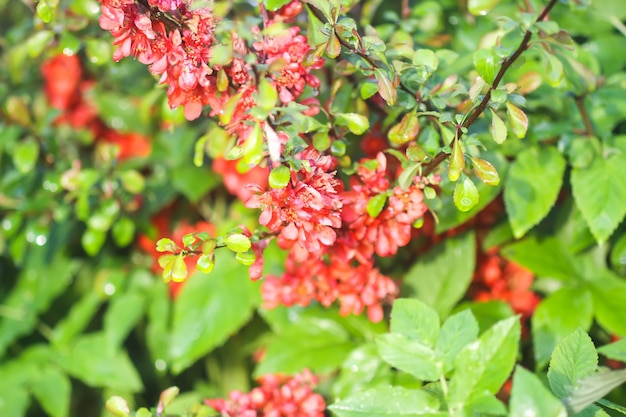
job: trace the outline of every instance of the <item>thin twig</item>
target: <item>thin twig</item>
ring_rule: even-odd
[[[402,19],[405,20],[409,18],[411,10],[409,6],[409,0],[402,0],[401,13]]]
[[[594,136],[594,130],[592,122],[584,104],[585,96],[575,96],[575,102],[585,127],[584,135],[589,137]]]

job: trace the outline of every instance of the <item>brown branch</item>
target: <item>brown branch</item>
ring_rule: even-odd
[[[594,136],[594,130],[592,122],[588,113],[585,107],[584,102],[585,96],[576,96],[574,99],[577,107],[580,114],[585,127],[584,135],[589,137]]]
[[[532,34],[530,27],[525,33],[523,38],[518,47],[511,56],[505,59],[492,84],[480,103],[470,114],[465,120],[462,125],[457,126],[456,138],[459,139],[463,136],[463,129],[469,128],[486,109],[492,95],[492,91],[496,89],[506,73],[511,66],[528,47]],[[442,151],[434,157],[432,161],[424,166],[423,175],[426,176],[433,172],[449,155]],[[544,20],[558,1],[559,0],[551,0],[544,9],[535,22]]]
[[[403,20],[405,20],[409,18],[411,10],[409,6],[409,0],[402,0],[401,11],[401,15]]]

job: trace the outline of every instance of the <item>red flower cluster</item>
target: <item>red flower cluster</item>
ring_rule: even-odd
[[[44,91],[52,107],[62,111],[61,115],[56,119],[56,124],[67,124],[77,129],[88,129],[96,139],[117,145],[119,149],[118,158],[123,159],[135,157],[147,157],[151,151],[151,145],[148,139],[138,133],[122,133],[107,127],[99,117],[95,108],[87,99],[88,92],[93,87],[93,82],[85,78],[78,56],[57,55],[42,64],[42,74],[45,81]]]
[[[208,399],[204,402],[219,412],[222,416],[233,417],[323,417],[326,405],[322,396],[314,392],[313,389],[317,383],[317,379],[310,371],[306,370],[301,373],[292,377],[280,375],[266,375],[259,378],[260,386],[255,388],[249,393],[243,393],[239,391],[234,391],[229,394],[228,399]]]
[[[230,34],[229,44],[232,49],[232,57],[226,65],[210,65],[214,53],[211,48],[219,44],[215,34],[217,22],[210,8],[193,6],[193,0],[101,0],[100,26],[113,34],[117,48],[113,59],[119,60],[127,56],[134,56],[141,62],[150,66],[151,73],[161,76],[160,82],[168,85],[168,100],[172,109],[183,105],[185,117],[192,120],[200,116],[204,104],[211,107],[211,115],[224,116],[222,122],[229,126],[229,131],[238,135],[242,142],[250,130],[241,122],[254,119],[247,112],[257,104],[253,96],[256,91],[256,78],[251,63],[245,59],[254,53],[259,63],[276,63],[277,73],[267,74],[278,90],[281,101],[285,103],[295,100],[307,84],[315,87],[319,85],[319,80],[310,74],[310,70],[321,67],[323,60],[319,59],[306,68],[303,64],[304,57],[310,48],[305,36],[299,35],[299,27],[290,28],[283,35],[262,37],[250,47],[234,32]],[[301,11],[303,7],[297,2],[292,2],[272,16],[277,20],[288,20]],[[259,34],[259,28],[252,28],[252,33]]]
[[[479,254],[478,261],[478,266],[475,272],[470,292],[471,297],[477,301],[501,300],[509,304],[516,313],[521,314],[523,322],[531,317],[540,300],[539,296],[530,289],[535,276],[529,271],[518,265],[503,258],[499,253],[498,249],[494,248],[483,254]]]
[[[303,261],[309,257],[321,257],[336,240],[336,229],[341,227],[340,212],[343,204],[341,198],[342,184],[335,176],[335,159],[329,156],[322,156],[312,147],[297,155],[298,159],[305,161],[308,166],[291,173],[291,181],[283,188],[272,189],[264,192],[259,186],[252,186],[253,191],[260,192],[248,200],[247,205],[252,208],[259,208],[263,210],[258,221],[271,231],[278,233],[278,247],[291,250],[292,255],[296,261]]]

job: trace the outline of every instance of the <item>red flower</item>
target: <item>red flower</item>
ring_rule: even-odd
[[[80,102],[81,98],[79,88],[83,75],[80,62],[77,56],[58,55],[43,63],[41,69],[43,77],[45,81],[44,89],[47,99],[54,108],[61,110],[67,110]]]
[[[266,375],[259,378],[260,386],[255,388],[249,393],[243,393],[239,391],[234,391],[229,394],[228,399],[208,399],[204,402],[213,408],[224,416],[233,417],[255,417],[259,416],[270,417],[323,417],[326,406],[323,397],[312,390],[317,385],[317,379],[308,369],[292,377],[281,375]]]

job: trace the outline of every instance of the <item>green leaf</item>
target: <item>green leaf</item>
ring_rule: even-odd
[[[162,238],[157,241],[156,246],[156,250],[159,252],[169,252],[176,253],[180,251],[181,250],[171,239],[167,238]]]
[[[392,372],[388,365],[382,361],[378,353],[378,349],[374,343],[365,343],[353,350],[344,361],[341,366],[341,370],[339,376],[332,385],[332,395],[336,398],[344,398],[353,393],[386,384],[390,383],[392,378]]]
[[[508,133],[506,125],[493,109],[490,109],[492,117],[492,121],[490,127],[490,131],[493,138],[496,143],[501,144],[507,139]]]
[[[623,170],[626,165],[626,155],[622,153],[605,158],[596,157],[587,168],[574,168],[571,175],[572,189],[575,201],[596,240],[601,244],[609,238],[626,215],[626,177]]]
[[[562,400],[567,407],[571,414],[578,413],[593,405],[593,403],[601,399],[626,381],[626,370],[622,369],[617,371],[601,371],[585,377],[578,381],[577,385],[568,397]]]
[[[619,340],[610,344],[605,345],[597,349],[598,352],[610,359],[626,362],[626,337]]]
[[[554,88],[559,86],[565,75],[564,66],[560,59],[553,54],[548,52],[546,52],[542,55],[546,58],[545,63],[546,71],[544,72],[546,81],[550,86]]]
[[[555,202],[561,187],[566,164],[563,157],[555,147],[533,147],[525,150],[520,153],[508,172],[504,187],[504,202],[514,236],[519,239],[529,230],[538,223],[548,214]]]
[[[135,224],[130,218],[126,217],[120,217],[114,224],[111,231],[112,236],[116,244],[120,247],[125,247],[129,245],[133,240],[135,233]]]
[[[471,281],[475,265],[476,254],[475,237],[474,233],[465,233],[444,240],[420,258],[405,275],[404,284],[415,296],[434,309],[442,316],[446,316],[460,299],[464,296]]]
[[[51,7],[46,0],[40,0],[37,4],[36,11],[39,18],[45,23],[50,23],[55,14],[55,8]]]
[[[107,235],[106,231],[96,230],[91,228],[87,228],[83,233],[81,239],[81,243],[83,248],[88,255],[93,256],[97,255],[106,240]]]
[[[54,33],[49,30],[37,30],[31,37],[27,39],[24,45],[28,51],[29,55],[33,58],[37,57],[43,53],[46,48],[54,38]],[[39,11],[40,2],[37,7],[37,11]]]
[[[114,298],[110,303],[104,317],[104,330],[107,346],[113,351],[120,349],[128,335],[143,316],[145,311],[146,299],[144,295],[137,292],[128,292],[120,295]]]
[[[479,200],[479,195],[478,190],[475,185],[471,179],[464,175],[460,182],[457,181],[454,192],[453,199],[455,206],[461,211],[466,212],[470,210],[478,204]]]
[[[410,165],[404,169],[398,178],[398,185],[404,190],[408,190],[411,185],[413,184],[415,177],[421,166],[421,163],[415,163]]]
[[[367,202],[366,210],[368,214],[371,218],[375,218],[381,213],[384,208],[388,198],[388,195],[385,193],[381,193],[369,199],[368,204]]]
[[[196,263],[197,269],[203,273],[208,274],[212,272],[215,266],[214,256],[213,252],[208,254],[204,254],[199,257]]]
[[[112,49],[110,42],[99,39],[94,38],[85,40],[86,52],[89,62],[98,66],[107,64],[111,61],[113,56]]]
[[[270,11],[275,11],[279,9],[290,2],[292,0],[264,0],[263,2],[266,8]]]
[[[323,130],[316,132],[313,136],[313,145],[316,150],[323,152],[330,148],[331,144],[331,140],[328,131]]]
[[[401,387],[383,386],[364,391],[355,393],[346,398],[334,403],[328,407],[331,412],[339,417],[384,417],[401,416],[403,417],[448,415],[438,413],[439,407],[439,402],[436,397],[423,390],[409,389]]]
[[[272,169],[269,176],[269,183],[270,187],[275,189],[282,188],[286,187],[289,182],[291,178],[291,171],[286,165],[280,165]]]
[[[185,280],[188,276],[188,272],[183,253],[179,253],[171,264],[171,279],[175,282],[181,282]]]
[[[528,118],[524,111],[507,101],[506,105],[508,116],[508,120],[511,127],[512,132],[520,139],[525,138],[528,128]]]
[[[355,343],[350,340],[350,336],[346,330],[335,321],[321,318],[308,318],[300,320],[294,324],[290,325],[272,338],[266,346],[265,358],[255,368],[254,375],[258,376],[270,373],[285,373],[289,374],[299,372],[304,368],[308,368],[317,373],[331,372],[338,368],[348,355],[355,347]]]
[[[105,406],[107,411],[112,414],[116,417],[130,417],[130,410],[127,401],[123,397],[119,396],[113,396],[106,401]]]
[[[67,375],[53,367],[48,367],[43,370],[41,375],[32,386],[33,393],[43,410],[52,417],[64,417],[69,416],[71,395],[71,382]]]
[[[246,236],[240,233],[233,233],[225,237],[224,241],[227,247],[231,250],[235,252],[247,252],[251,247],[251,243],[250,239]]]
[[[536,308],[531,322],[535,360],[538,368],[545,366],[548,362],[553,351],[559,341],[580,327],[584,330],[588,330],[592,324],[594,308],[591,293],[580,288],[562,288],[543,300]]]
[[[69,313],[66,313],[62,321],[57,324],[52,333],[52,344],[56,347],[63,348],[73,341],[75,337],[81,333],[89,324],[98,311],[99,308],[103,301],[102,297],[94,291],[90,291],[85,293],[79,300],[74,302]]]
[[[487,392],[494,394],[499,390],[509,376],[514,365],[517,354],[520,335],[520,326],[519,317],[515,316],[498,322],[480,336],[478,340],[468,345],[460,352],[455,361],[455,372],[451,379],[449,401],[449,405],[457,407],[483,395]]]
[[[452,148],[452,152],[449,160],[448,173],[448,177],[452,182],[456,182],[459,178],[465,166],[465,161],[463,151],[459,140],[455,138]]]
[[[394,301],[391,313],[391,318],[390,329],[392,333],[397,333],[405,336],[410,339],[418,341],[429,347],[433,347],[439,336],[439,318],[435,310],[429,307],[421,301],[414,299],[398,299]]]
[[[145,186],[145,180],[142,174],[135,170],[127,170],[119,173],[121,183],[123,188],[127,191],[132,194],[140,194],[144,190]]]
[[[446,373],[452,371],[457,355],[470,343],[477,339],[479,331],[479,326],[470,309],[466,309],[449,317],[443,324],[440,331],[439,338],[435,347],[435,352],[443,357],[443,371]]]
[[[168,173],[171,175],[171,186],[177,191],[183,194],[186,198],[192,202],[197,202],[208,192],[221,184],[221,178],[211,171],[206,168],[199,168],[190,163],[186,164],[181,164],[177,166]]]
[[[475,15],[481,16],[485,15],[498,4],[501,0],[468,0],[467,6],[469,12]]]
[[[442,358],[437,355],[433,349],[417,340],[412,340],[403,334],[397,333],[379,335],[376,339],[379,354],[383,360],[395,368],[408,373],[414,376],[421,381],[438,381],[443,372],[443,363]]]
[[[25,174],[31,172],[35,166],[40,152],[39,146],[36,141],[30,139],[21,142],[16,146],[12,156],[13,163],[19,172]]]
[[[259,300],[259,284],[251,281],[247,275],[247,268],[238,264],[230,254],[217,251],[216,256],[216,264],[211,276],[207,278],[197,273],[189,279],[175,301],[169,343],[169,356],[172,372],[177,374],[188,368],[196,361],[221,344],[249,320]]]
[[[492,186],[497,186],[500,182],[500,178],[498,173],[494,166],[488,162],[482,159],[476,158],[470,156],[470,158],[475,175],[482,181],[486,184]]]
[[[262,77],[258,84],[259,107],[265,111],[269,112],[275,108],[276,102],[278,99],[278,94],[275,86],[270,83],[267,79]]]
[[[397,99],[397,90],[393,83],[391,82],[389,78],[381,69],[375,68],[374,70],[374,74],[378,84],[378,91],[381,97],[385,100],[388,105],[394,105]]]
[[[388,133],[388,137],[391,142],[400,145],[404,144],[415,139],[419,131],[419,122],[416,110],[404,115],[400,122],[391,128]]]
[[[517,366],[513,378],[513,383],[511,392],[510,409],[509,417],[516,417],[539,416],[552,417],[566,417],[567,413],[563,405],[542,383],[536,375],[520,366]]]
[[[577,329],[576,331],[561,340],[555,349],[552,355],[547,376],[552,391],[560,398],[567,397],[582,378],[590,375],[596,370],[598,362],[598,356],[591,338],[581,329]]]
[[[601,326],[612,333],[622,335],[626,334],[626,283],[623,278],[617,276],[606,269],[602,268],[595,268],[590,272],[591,276],[588,284],[593,296],[596,319]]]
[[[60,354],[59,359],[66,371],[84,383],[93,387],[107,387],[122,391],[137,392],[142,389],[142,382],[130,359],[124,351],[110,351],[104,333],[92,333],[83,336],[66,352]]]
[[[370,128],[369,121],[366,117],[360,114],[354,113],[339,113],[335,115],[335,123],[339,126],[343,126],[348,127],[349,130],[356,135],[360,135],[364,133]]]
[[[331,30],[326,46],[326,53],[329,58],[334,59],[340,55],[341,51],[341,44],[339,39],[335,31]]]
[[[3,398],[11,399],[7,401],[4,400],[0,401],[0,414],[4,416],[17,416],[15,417],[25,416],[30,404],[29,395],[28,391],[24,388],[20,386],[13,386],[3,390],[2,393]]]
[[[500,64],[500,59],[493,48],[482,48],[473,53],[473,58],[474,66],[480,76],[488,85],[492,85]]]

